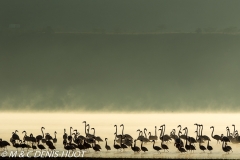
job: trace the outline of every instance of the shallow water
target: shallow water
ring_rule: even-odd
[[[198,114],[194,113],[184,114],[171,114],[167,113],[151,114],[118,114],[114,113],[104,114],[97,114],[81,113],[77,114],[73,113],[0,113],[1,126],[0,135],[3,140],[9,141],[13,131],[18,130],[18,134],[22,139],[23,137],[22,131],[26,130],[29,136],[31,132],[34,136],[41,135],[41,126],[45,127],[44,133],[49,133],[54,137],[54,131],[57,131],[57,137],[58,141],[55,146],[58,151],[63,151],[62,136],[64,132],[64,128],[67,129],[67,133],[70,134],[70,126],[79,131],[81,135],[85,135],[84,125],[83,121],[85,121],[89,124],[91,128],[95,127],[95,135],[101,137],[104,141],[104,138],[108,138],[108,145],[110,145],[112,149],[111,151],[106,151],[105,147],[105,142],[101,142],[100,144],[102,148],[101,152],[97,153],[90,149],[90,152],[86,152],[84,156],[87,157],[130,157],[142,158],[140,157],[149,158],[202,158],[200,159],[209,158],[239,158],[240,154],[240,144],[235,144],[229,143],[233,150],[233,152],[229,154],[225,154],[222,150],[222,145],[217,143],[214,139],[211,138],[210,144],[213,148],[212,154],[207,151],[204,154],[199,148],[197,144],[196,147],[197,150],[193,153],[180,154],[173,144],[173,142],[167,143],[169,150],[168,154],[163,152],[162,150],[160,155],[152,148],[152,142],[146,143],[143,145],[148,148],[149,151],[145,153],[142,152],[134,154],[130,147],[124,150],[126,151],[118,151],[113,148],[113,144],[115,128],[115,123],[118,127],[118,134],[121,134],[122,130],[121,124],[124,124],[124,134],[130,134],[135,140],[138,136],[137,129],[143,130],[145,128],[153,134],[155,133],[155,126],[159,127],[160,125],[165,124],[166,128],[165,134],[169,135],[173,128],[178,132],[179,128],[176,127],[181,124],[183,129],[184,127],[188,127],[188,135],[196,138],[196,132],[195,134],[196,127],[193,123],[198,123],[203,124],[203,135],[211,136],[212,129],[210,129],[211,125],[215,127],[214,135],[216,134],[220,135],[222,134],[226,135],[226,126],[230,126],[230,132],[233,132],[232,124],[236,124],[236,131],[240,125],[238,121],[239,114]],[[15,151],[16,149],[11,146],[7,148],[10,151]],[[137,144],[140,148],[141,143],[137,140]],[[158,140],[155,145],[160,145],[160,141]],[[89,131],[92,135],[93,130]],[[157,136],[161,133],[158,131]],[[207,143],[202,144],[207,146]]]

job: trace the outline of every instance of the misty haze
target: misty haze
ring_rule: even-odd
[[[28,110],[42,111],[47,110],[68,111],[79,110],[99,112],[104,111],[132,111],[136,112],[141,111],[165,111],[170,112],[199,111],[203,112],[208,111],[234,111],[238,110],[240,102],[239,97],[240,92],[239,69],[240,65],[239,61],[240,39],[240,35],[212,34],[187,34],[172,34],[138,35],[77,34],[23,35],[1,36],[1,85],[0,97],[2,110],[19,110],[23,111]]]
[[[80,0],[0,0],[0,96],[1,126],[0,139],[1,157],[9,141],[9,150],[16,150],[21,145],[29,144],[28,148],[34,149],[33,145],[37,145],[39,151],[43,146],[47,149],[69,150],[80,149],[85,145],[83,150],[90,150],[85,157],[159,158],[238,158],[240,138],[237,131],[240,106],[240,41],[239,0],[210,0],[206,1],[180,0]],[[158,148],[152,145],[159,146],[169,145],[169,152],[159,152]],[[141,147],[141,140],[144,141],[143,145],[148,148],[149,152],[144,153],[142,148],[133,147],[135,138],[137,146]],[[158,139],[151,139],[149,131],[158,135]],[[105,150],[105,137],[112,151]],[[101,137],[103,142],[96,142],[95,129],[97,136]],[[119,152],[116,148],[115,141],[122,146]],[[115,124],[120,128],[115,137]],[[210,146],[214,147],[212,151],[201,146]],[[124,123],[126,133],[121,132]],[[103,150],[98,151],[97,144],[101,146]],[[172,140],[165,142],[164,136]],[[26,140],[26,136],[30,136],[31,141]],[[57,139],[49,138],[50,134]],[[193,143],[189,138],[195,139]],[[194,151],[192,142],[196,148]],[[127,148],[123,149],[128,144]]]
[[[19,1],[13,0],[10,6],[10,1],[1,1],[0,44],[0,71],[1,77],[0,104],[1,110],[17,111],[44,111],[48,110],[57,111],[87,111],[94,112],[117,111],[137,112],[141,111],[182,112],[191,111],[212,112],[232,112],[238,110],[240,102],[239,98],[240,92],[239,69],[240,65],[239,61],[240,41],[239,31],[240,23],[235,17],[240,13],[236,7],[240,5],[240,1],[217,1],[213,0],[205,2],[199,1],[147,1],[140,0],[135,3],[127,1],[74,1],[68,2],[64,0],[56,1]],[[227,5],[232,7],[231,11],[227,11]],[[42,14],[39,10],[45,10]],[[125,11],[122,15],[121,10]]]

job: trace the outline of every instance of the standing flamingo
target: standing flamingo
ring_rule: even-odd
[[[105,138],[106,143],[105,146],[105,147],[107,151],[110,150],[111,150],[111,148],[108,144],[107,146],[107,138]]]
[[[216,140],[217,140],[217,142],[218,144],[220,139],[221,141],[221,137],[218,135],[214,135],[213,137],[214,127],[212,126],[211,125],[210,130],[212,128],[213,129],[212,132],[211,137]]]

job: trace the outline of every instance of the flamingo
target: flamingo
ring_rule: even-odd
[[[100,151],[100,149],[97,145],[96,147],[96,140],[92,145],[92,147],[95,152]],[[93,145],[94,143],[94,147]]]
[[[149,138],[147,139],[152,140],[157,140],[157,136],[153,136],[152,137],[151,132],[147,133],[149,134]]]
[[[132,143],[131,145],[131,149],[135,152],[139,152],[140,150],[140,148],[139,147],[135,147],[136,140],[134,140],[134,147]]]
[[[221,141],[221,137],[218,135],[214,135],[213,137],[214,127],[212,126],[211,125],[210,130],[212,127],[212,132],[211,137],[216,140],[217,140],[217,142],[218,144],[220,139]]]
[[[119,149],[122,147],[120,145],[116,144],[115,145],[116,138],[116,136],[115,136],[114,143],[114,145],[113,145],[115,149],[117,149],[118,152],[118,148]],[[116,134],[116,133],[113,134],[117,135]]]
[[[208,141],[207,148],[210,152],[210,154],[213,149],[212,146],[209,145],[209,139]]]
[[[81,122],[84,123],[85,123],[85,132],[87,138],[86,126],[86,121]]]
[[[145,137],[142,135],[142,132],[139,128],[137,131],[138,132],[139,130],[139,134],[137,140],[141,140]]]
[[[180,138],[175,139],[174,147],[175,146],[177,146],[175,147],[179,149],[180,146],[180,148],[184,146],[183,142],[180,137],[181,132],[182,133],[179,129],[178,137]]]
[[[178,146],[178,150],[182,153],[185,153],[186,151],[186,149],[182,148],[184,147]]]
[[[181,138],[185,140],[186,138],[187,137],[183,134],[184,135],[180,135],[179,138]],[[179,126],[179,130],[181,133],[181,130],[182,126],[180,125],[178,125],[177,129]]]
[[[68,136],[67,137],[66,129],[64,129],[64,132],[63,139],[66,140]]]
[[[13,142],[13,147],[17,148],[17,151],[19,147],[20,148],[21,147],[19,143],[17,143],[14,139],[13,141],[12,144]]]
[[[224,137],[222,133],[221,136],[221,141],[230,142],[229,138],[225,136]]]
[[[107,151],[110,150],[111,150],[111,148],[108,144],[107,146],[107,138],[105,138],[106,143],[105,146],[105,147]]]
[[[74,128],[70,127],[70,134],[67,138],[70,143],[71,143],[72,139],[72,135],[71,130]]]
[[[48,133],[44,134],[47,136],[45,136],[46,140],[52,140],[53,139],[51,135]]]
[[[27,148],[27,144],[26,146],[25,141],[23,141],[24,143],[23,142],[22,144],[22,140],[19,140],[20,142],[19,146],[23,149],[22,150],[25,148]]]
[[[143,141],[141,139],[141,150],[145,152],[149,150],[147,148],[143,146]]]
[[[161,146],[165,153],[165,151],[166,149],[168,153],[169,152],[168,149],[169,149],[167,145],[165,144],[163,144],[164,139],[163,141],[164,137],[164,131],[166,130],[160,132],[163,134],[159,136],[162,138]],[[163,130],[163,126],[162,125],[162,130]]]
[[[200,141],[199,143],[199,147],[204,153],[206,149],[206,147],[200,144]]]
[[[175,129],[173,129],[170,134],[171,138],[173,138],[175,141],[178,137],[179,136],[175,135],[176,130],[175,132]]]
[[[163,136],[162,134],[163,138],[162,140],[167,141],[171,140],[171,137],[169,135],[165,134],[165,132],[166,127],[164,123],[162,126],[159,127],[162,127],[162,132],[164,133]]]
[[[39,141],[43,139],[44,137],[43,129],[44,129],[46,128],[42,127],[41,128],[42,135],[38,135],[36,138],[37,141]]]
[[[18,130],[14,130],[16,131],[11,133],[13,133],[12,136],[13,141],[14,140],[18,140],[19,142],[20,139],[18,135],[17,134]]]
[[[131,135],[127,134],[124,135],[123,133],[124,133],[124,125],[122,124],[121,123],[120,127],[123,127],[122,130],[122,134],[123,138],[133,139]]]
[[[193,142],[194,144],[194,139],[196,143],[196,140],[192,137],[188,137],[188,129],[186,126],[184,129],[186,134],[186,138],[187,136],[185,147],[186,149],[192,151],[196,150],[195,145],[194,147],[191,143]],[[188,146],[187,144],[187,138],[190,143]]]
[[[31,139],[28,135],[27,137],[27,132],[25,131],[23,131],[22,134],[25,133],[24,138],[23,136],[23,140],[25,140],[28,144],[28,142],[32,140]]]
[[[90,125],[90,124],[85,125],[88,127],[87,132],[88,130],[87,135],[86,137],[90,138],[94,138],[94,135],[93,135],[89,133]]]
[[[33,151],[37,149],[36,145],[33,145],[33,141],[32,143],[32,147]]]
[[[191,150],[190,144],[189,146],[187,143],[187,138],[185,140],[185,148],[187,151]],[[182,130],[185,130],[185,134],[186,134],[185,136],[187,137],[187,135],[186,127]]]
[[[226,129],[227,131],[227,137],[228,137],[231,142],[233,138],[231,135],[229,127],[227,125]]]
[[[96,136],[95,135],[95,128],[90,128],[93,130],[94,130],[93,136],[95,139],[96,140],[99,142],[104,141],[100,138],[102,137]]]
[[[46,149],[41,143],[40,145],[38,140],[38,145],[37,146],[41,151],[45,149]]]
[[[207,136],[206,135],[202,135],[203,127],[202,123],[200,126],[202,127],[201,132],[201,136],[203,139],[204,140],[209,140],[211,139]]]
[[[138,152],[142,151],[141,150],[137,145],[136,147],[136,141],[138,140],[134,140],[134,147],[137,151]]]
[[[116,126],[116,137],[119,138],[121,137],[121,135],[117,135],[117,125],[114,125],[115,128]]]
[[[122,141],[122,136],[121,134],[120,143],[122,149],[128,148],[127,145],[123,144]]]
[[[89,148],[93,148],[92,147],[89,143],[88,144],[84,138],[84,144],[83,142],[84,147],[88,149],[89,151]]]
[[[37,141],[35,137],[34,137],[32,133],[30,135],[30,141],[35,143]]]
[[[161,149],[159,146],[155,146],[155,140],[151,141],[153,142],[153,149],[156,150],[159,154]]]
[[[227,153],[229,153],[230,150],[229,147],[226,146],[228,144],[224,141],[222,141],[222,150]],[[225,146],[224,145],[225,142]]]
[[[54,135],[55,133],[55,138],[53,139],[53,143],[57,143],[57,139],[56,136],[57,132],[55,130]]]
[[[0,137],[0,147],[6,149],[7,146],[10,146],[9,142],[8,142],[4,140],[4,142]]]

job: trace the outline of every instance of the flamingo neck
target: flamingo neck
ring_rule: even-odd
[[[44,135],[43,128],[41,129],[43,136],[44,139]]]
[[[122,136],[124,132],[124,125],[122,125],[123,129],[122,127]]]
[[[211,136],[213,137],[214,127],[213,128]]]

